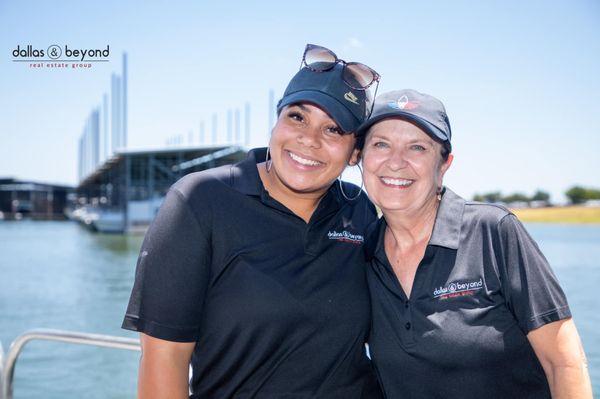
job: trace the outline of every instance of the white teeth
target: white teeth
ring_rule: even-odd
[[[295,161],[301,164],[309,166],[316,166],[321,164],[321,162],[310,160],[303,158],[291,152],[289,152],[290,157]]]
[[[397,186],[403,186],[405,187],[410,185],[414,182],[412,180],[400,179],[395,179],[382,177],[381,179],[385,184]]]

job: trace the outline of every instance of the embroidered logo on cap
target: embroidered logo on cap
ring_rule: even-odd
[[[406,95],[402,95],[399,99],[394,102],[394,101],[388,103],[388,106],[395,109],[405,110],[412,110],[418,108],[419,104],[419,102],[415,101],[410,101]]]
[[[344,98],[348,101],[353,103],[357,105],[359,105],[358,101],[358,97],[356,97],[352,92],[348,92],[344,94]]]

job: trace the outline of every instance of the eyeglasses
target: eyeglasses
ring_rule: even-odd
[[[347,62],[338,58],[334,52],[322,46],[311,44],[307,44],[302,59],[301,68],[304,66],[315,72],[323,72],[331,70],[335,65],[339,63],[343,64],[343,69],[342,76],[345,83],[350,87],[357,90],[364,90],[367,97],[367,107],[368,113],[365,117],[369,117],[373,108],[373,99],[376,95],[380,79],[380,75],[370,67],[361,63],[355,62]],[[374,93],[371,97],[369,88],[376,82]]]
[[[322,46],[311,44],[307,44],[303,55],[302,64],[313,71],[318,72],[322,72],[330,70],[338,63],[342,63],[344,66],[343,78],[347,85],[355,89],[362,90],[366,90],[375,82],[380,80],[380,75],[371,68],[361,63],[355,62],[347,62],[338,58],[334,52]]]

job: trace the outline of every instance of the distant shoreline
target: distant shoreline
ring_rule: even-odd
[[[600,207],[572,206],[558,206],[556,207],[530,208],[510,209],[522,222],[549,223],[587,224],[600,224]]]

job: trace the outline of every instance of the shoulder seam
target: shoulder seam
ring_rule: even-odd
[[[506,218],[510,216],[514,216],[516,217],[512,212],[508,212],[508,213],[500,218],[497,223],[498,226],[503,223]]]
[[[493,203],[488,203],[473,201],[465,201],[465,204],[468,205],[485,206],[489,206],[497,208],[506,212],[509,214],[513,213],[507,208],[505,206]]]
[[[179,189],[175,187],[171,187],[171,189],[180,199],[185,205],[187,209],[192,216],[197,226],[200,230],[202,230],[202,226],[198,220],[196,215],[193,211],[189,203],[187,198]],[[212,224],[212,212],[208,212],[211,216],[211,226]],[[205,238],[208,240],[208,237]]]

